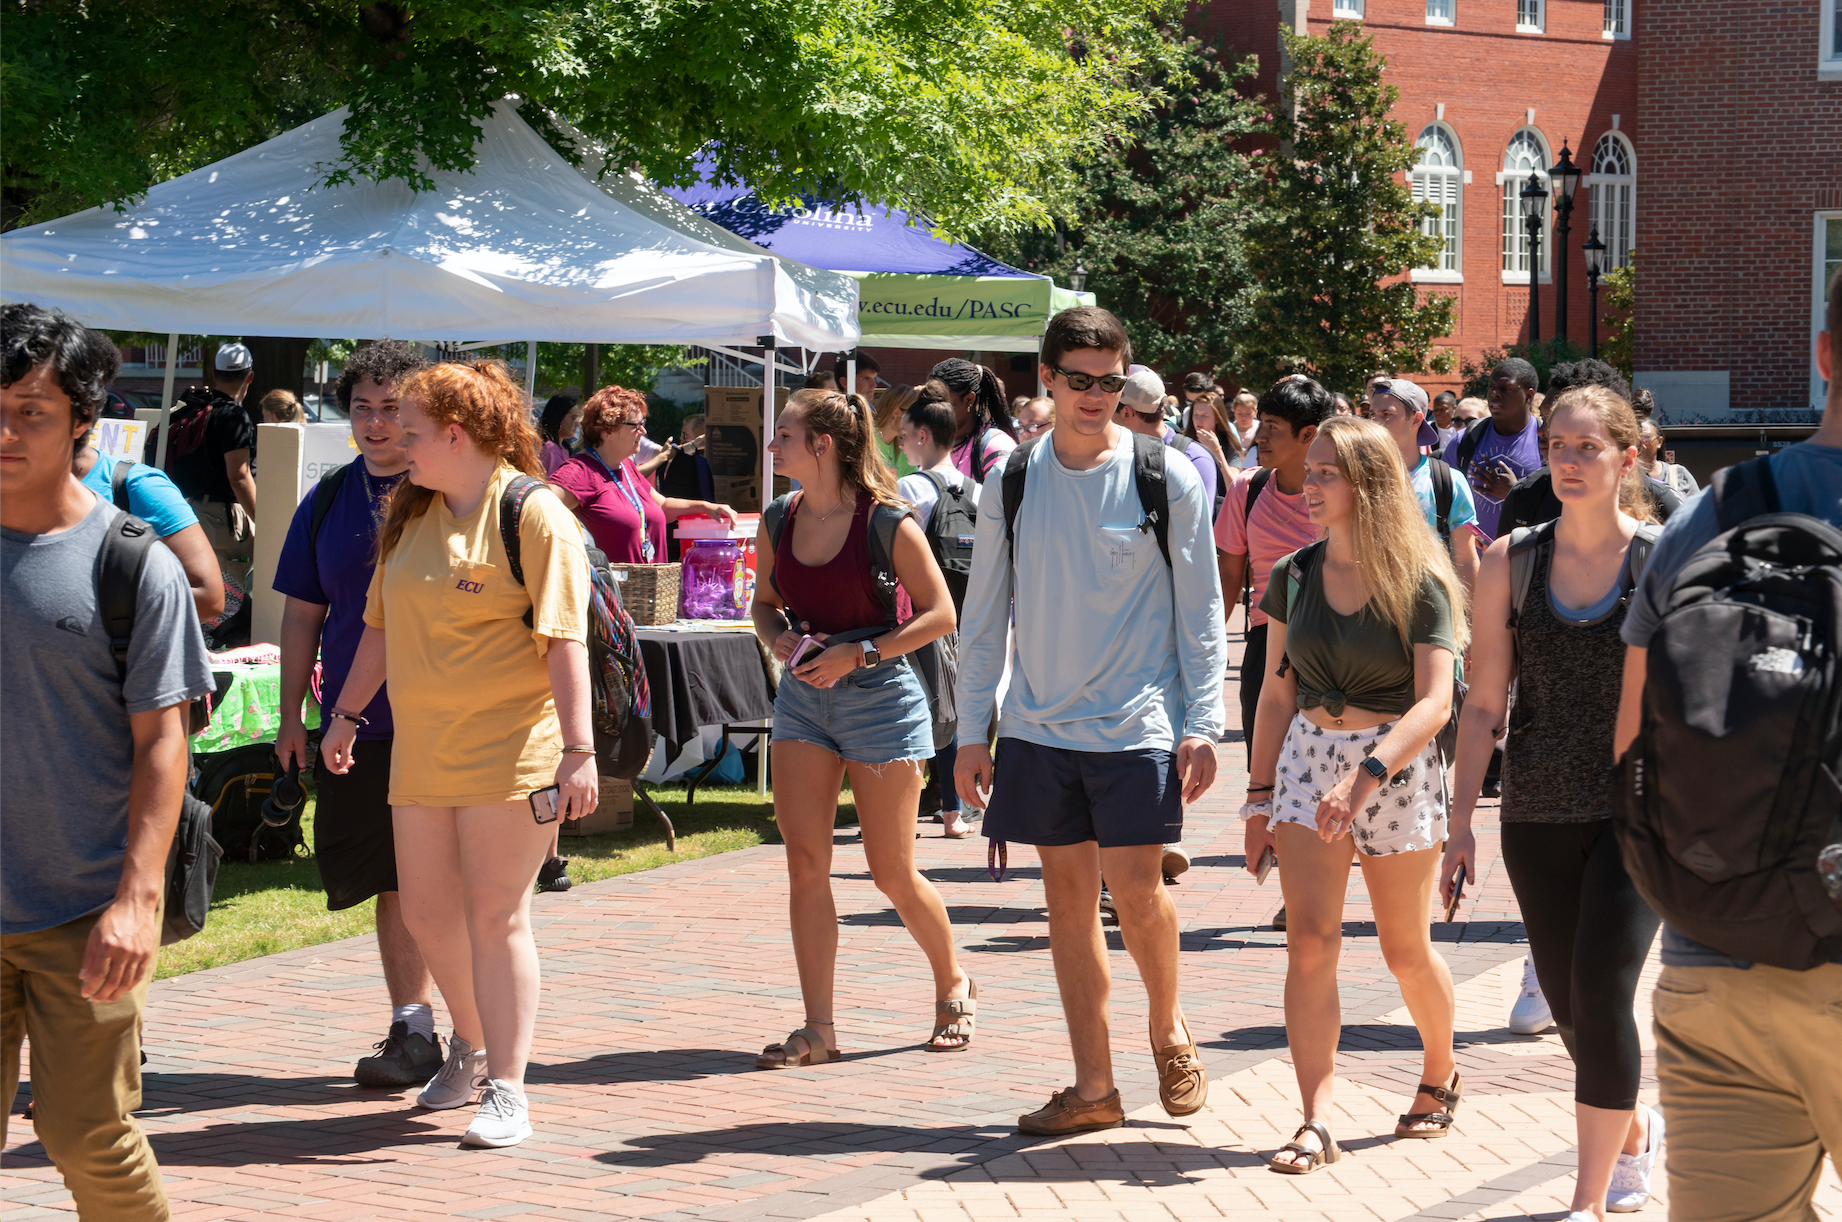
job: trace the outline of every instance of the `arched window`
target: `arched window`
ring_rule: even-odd
[[[1614,131],[1603,135],[1597,143],[1593,158],[1589,183],[1590,223],[1596,226],[1600,239],[1607,246],[1606,259],[1609,266],[1624,266],[1634,242],[1634,208],[1635,162],[1631,145],[1621,133]]]
[[[1502,269],[1505,274],[1519,278],[1530,273],[1528,236],[1523,217],[1520,195],[1532,173],[1543,189],[1550,189],[1546,170],[1549,163],[1548,149],[1539,132],[1529,126],[1517,130],[1506,148],[1499,180],[1502,194]],[[1550,267],[1549,200],[1544,200],[1541,208],[1543,237],[1539,253],[1539,274],[1545,274]]]
[[[1451,131],[1440,122],[1424,127],[1418,138],[1419,160],[1411,173],[1413,200],[1430,202],[1440,209],[1439,215],[1421,219],[1422,233],[1443,239],[1443,249],[1435,261],[1426,266],[1432,270],[1456,273],[1461,271],[1462,158],[1457,140]]]

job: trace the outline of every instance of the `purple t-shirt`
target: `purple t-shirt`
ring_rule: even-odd
[[[1486,422],[1481,442],[1470,461],[1493,464],[1501,457],[1514,472],[1516,481],[1541,467],[1538,434],[1538,420],[1532,411],[1525,429],[1516,435],[1505,436],[1498,433],[1493,422]],[[1496,538],[1504,502],[1490,497],[1472,482],[1477,520],[1474,527],[1484,536],[1485,547]],[[1457,452],[1464,442],[1462,433],[1450,442],[1443,455],[1444,461],[1457,469]],[[1469,477],[1468,470],[1459,474]]]
[[[370,476],[361,458],[352,463],[320,528],[318,540],[312,539],[312,513],[318,484],[308,491],[296,510],[282,548],[273,588],[286,596],[329,607],[321,632],[322,714],[336,702],[345,683],[365,627],[363,618],[373,572],[377,526],[372,507],[403,479],[402,474],[384,477]],[[359,740],[393,739],[394,729],[386,688],[382,686],[361,714],[370,722],[356,731]]]

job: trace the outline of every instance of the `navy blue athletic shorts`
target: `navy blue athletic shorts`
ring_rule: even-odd
[[[981,829],[987,838],[1041,846],[1060,846],[1096,840],[1101,848],[1172,844],[1181,840],[1183,820],[1181,785],[1173,752],[1161,750],[1085,751],[1050,747],[1015,738],[998,739],[991,799]]]

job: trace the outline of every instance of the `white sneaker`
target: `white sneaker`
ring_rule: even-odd
[[[1186,872],[1191,866],[1190,857],[1180,842],[1173,844],[1165,845],[1162,858],[1162,874],[1169,878],[1174,878]]]
[[[433,1110],[445,1110],[459,1107],[471,1102],[487,1083],[485,1049],[475,1050],[464,1040],[456,1035],[450,1037],[448,1056],[441,1068],[419,1093],[416,1101],[419,1106]]]
[[[1553,1024],[1552,1011],[1542,992],[1531,957],[1526,957],[1521,992],[1511,1011],[1508,1024],[1511,1032],[1518,1035],[1530,1035],[1542,1032]]]
[[[496,1148],[516,1145],[531,1135],[533,1131],[529,1122],[527,1101],[511,1083],[494,1079],[486,1082],[478,1112],[461,1140],[462,1145]]]
[[[1646,1149],[1638,1155],[1618,1154],[1606,1201],[1606,1211],[1617,1213],[1634,1212],[1644,1207],[1650,1199],[1650,1176],[1664,1138],[1664,1119],[1655,1109],[1645,1107],[1648,1117]]]

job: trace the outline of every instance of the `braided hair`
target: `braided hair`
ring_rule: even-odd
[[[1010,412],[1003,383],[991,369],[959,358],[950,358],[934,365],[929,378],[939,381],[956,395],[973,394],[971,436],[976,444],[987,428],[997,428],[1015,440],[1017,430]]]

